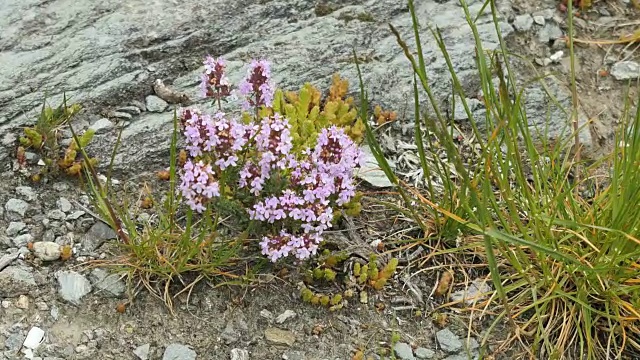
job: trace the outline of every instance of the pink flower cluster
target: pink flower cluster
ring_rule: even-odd
[[[268,107],[272,106],[273,98],[275,89],[273,84],[270,79],[271,78],[270,65],[266,60],[253,60],[250,65],[245,78],[239,85],[239,92],[247,98],[243,105],[245,111],[253,107],[257,107],[264,106]]]
[[[229,81],[224,72],[226,65],[223,59],[215,59],[211,56],[207,56],[204,62],[205,70],[201,77],[201,90],[202,96],[215,99],[221,99],[231,95],[231,89]]]
[[[301,260],[316,253],[324,231],[331,227],[335,208],[351,200],[355,194],[354,171],[361,163],[361,153],[358,147],[342,129],[335,126],[321,130],[315,147],[307,149],[300,154],[292,154],[292,141],[289,120],[277,113],[259,120],[259,124],[245,124],[219,111],[212,116],[202,113],[196,109],[187,108],[180,111],[180,119],[189,157],[181,171],[181,183],[179,189],[186,202],[194,211],[203,212],[212,199],[220,196],[221,187],[220,180],[228,169],[236,169],[238,176],[237,183],[223,185],[231,187],[233,191],[248,191],[250,203],[246,204],[250,220],[268,223],[274,231],[272,235],[263,237],[261,243],[262,253],[274,261],[291,255]],[[240,85],[240,92],[248,98],[245,106],[271,106],[274,89],[270,79],[270,66],[265,60],[252,62],[246,78]],[[208,57],[205,63],[205,73],[203,77],[203,91],[207,97],[224,96],[228,95],[229,84],[224,73],[224,61]],[[284,190],[264,189],[271,179],[278,179],[285,182]]]
[[[303,153],[305,160],[296,160],[292,155],[282,153],[274,157],[271,149],[283,147],[290,149],[290,137],[284,145],[278,136],[274,136],[275,141],[269,142],[261,156],[259,166],[248,162],[247,167],[257,169],[271,169],[282,170],[290,175],[290,186],[279,196],[271,196],[257,202],[249,212],[251,219],[273,224],[277,221],[285,222],[289,219],[297,223],[304,232],[300,237],[282,231],[279,235],[264,237],[261,243],[263,254],[267,255],[274,261],[291,254],[302,260],[315,253],[323,231],[332,226],[335,205],[341,205],[351,200],[355,194],[353,172],[355,168],[361,165],[362,158],[360,150],[342,129],[334,126],[327,129],[323,129],[319,135],[317,144],[313,150],[309,149]],[[270,175],[271,171],[257,172],[251,173],[250,182],[244,182],[241,187],[251,184],[251,191],[259,191],[261,186]],[[273,133],[288,133],[289,123],[284,129],[269,127]]]

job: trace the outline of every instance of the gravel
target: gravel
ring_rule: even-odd
[[[6,235],[11,237],[15,236],[20,233],[20,232],[26,228],[26,224],[23,222],[10,222],[8,226],[5,231]]]

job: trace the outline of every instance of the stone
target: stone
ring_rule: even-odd
[[[25,310],[29,308],[29,304],[30,302],[28,296],[24,295],[20,295],[18,298],[17,302],[16,300],[15,306],[20,309],[25,309]]]
[[[58,293],[62,299],[74,305],[79,305],[82,298],[89,294],[92,290],[91,283],[82,275],[74,271],[58,271],[55,275],[58,281],[59,287]]]
[[[533,21],[537,24],[541,26],[544,26],[545,24],[545,17],[541,15],[536,15],[534,16],[533,17]]]
[[[296,339],[295,334],[291,331],[279,329],[280,328],[268,327],[264,332],[265,337],[268,342],[275,345],[282,345],[291,346],[295,343]]]
[[[189,347],[181,344],[174,343],[167,346],[163,355],[162,360],[195,360],[197,355],[195,351]]]
[[[15,246],[19,248],[22,247],[27,246],[27,244],[33,241],[33,236],[28,233],[26,234],[19,235],[13,238],[13,242]]]
[[[562,29],[554,22],[549,21],[539,30],[538,35],[538,40],[542,43],[547,44],[551,41],[554,41],[564,36]]]
[[[19,296],[32,294],[36,290],[37,286],[33,273],[27,268],[20,266],[9,266],[0,272],[0,298],[11,298]]]
[[[110,113],[111,117],[119,119],[130,120],[133,118],[132,115],[126,112],[115,111],[115,112]]]
[[[276,323],[281,324],[282,324],[288,320],[296,317],[297,314],[294,311],[290,310],[286,310],[275,319]]]
[[[34,242],[33,245],[33,251],[35,256],[43,261],[54,261],[59,259],[61,255],[62,251],[62,247],[58,244],[54,242]]]
[[[133,115],[138,115],[141,113],[141,109],[138,106],[132,105],[128,106],[119,107],[116,112],[120,112],[127,113]]]
[[[422,347],[418,347],[415,351],[415,356],[419,359],[433,359],[435,356],[435,351]]]
[[[45,331],[38,327],[32,327],[29,331],[23,343],[23,347],[33,350],[37,349],[44,339]]]
[[[23,343],[24,336],[22,334],[15,332],[17,333],[13,333],[6,337],[5,344],[4,344],[7,349],[11,351],[16,352],[19,350]]]
[[[106,240],[118,238],[116,234],[108,225],[101,221],[97,221],[82,238],[81,243],[82,248],[87,251],[92,252],[98,249]]]
[[[15,188],[16,194],[17,194],[21,196],[29,202],[34,201],[37,199],[37,195],[33,188],[26,186],[19,186]]]
[[[460,340],[457,335],[455,335],[450,329],[446,328],[441,330],[436,333],[436,338],[442,350],[448,353],[455,353],[459,351],[463,348],[463,344]]]
[[[357,170],[356,175],[359,178],[365,181],[373,187],[381,188],[394,187],[393,183],[388,179],[384,172],[380,167],[369,146],[365,145],[360,147],[363,154],[364,162],[363,160],[364,165]],[[388,160],[391,167],[394,168],[393,162]]]
[[[526,14],[522,15],[516,16],[515,21],[514,19],[513,25],[516,30],[520,32],[524,32],[528,31],[532,28],[534,21],[533,17],[529,14]]]
[[[15,236],[25,229],[27,225],[23,222],[10,222],[5,231],[6,235],[11,237]]]
[[[631,80],[640,78],[640,63],[633,61],[623,61],[615,63],[611,68],[610,73],[616,80]]]
[[[66,214],[61,210],[57,209],[53,209],[55,210],[52,210],[47,213],[47,217],[53,220],[63,220],[66,218]]]
[[[85,211],[79,210],[77,211],[75,211],[67,216],[65,220],[76,220],[82,216],[85,215]]]
[[[231,360],[249,360],[249,354],[248,350],[235,348],[231,350]]]
[[[136,355],[139,360],[148,360],[149,358],[150,348],[150,344],[146,344],[139,346],[133,350],[134,355]]]
[[[162,113],[163,112],[167,109],[168,105],[168,103],[160,98],[154,95],[148,95],[145,100],[147,111],[152,112]]]
[[[6,209],[5,218],[10,221],[17,221],[22,219],[30,208],[29,204],[25,200],[18,199],[12,198],[14,199],[9,199],[5,205],[4,209]]]
[[[114,128],[115,126],[112,121],[106,118],[101,118],[91,125],[89,128],[95,132],[95,134],[103,134],[108,132]]]
[[[402,342],[398,342],[394,345],[393,349],[396,356],[403,360],[413,360],[415,359],[412,348],[409,344]]]
[[[61,212],[68,213],[73,207],[73,205],[71,205],[71,201],[67,200],[67,198],[61,198],[56,201],[56,205]]]
[[[92,270],[89,277],[93,285],[98,291],[95,292],[98,294],[104,294],[108,296],[115,297],[120,297],[124,294],[125,290],[125,285],[119,275],[115,274],[109,274],[106,270],[97,268]]]
[[[450,297],[452,301],[464,301],[468,305],[473,305],[474,303],[482,301],[486,298],[486,294],[492,291],[492,289],[488,282],[482,279],[476,279],[471,282],[468,289],[464,290],[460,290],[452,293]]]

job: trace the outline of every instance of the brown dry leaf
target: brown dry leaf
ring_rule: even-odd
[[[161,170],[157,172],[157,178],[160,180],[166,181],[170,180],[170,172],[167,170]]]
[[[447,293],[453,279],[453,274],[449,271],[445,271],[441,276],[437,286],[436,288],[435,295],[438,296],[443,296]]]

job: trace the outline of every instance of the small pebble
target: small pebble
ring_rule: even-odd
[[[527,14],[523,15],[516,16],[516,17],[513,23],[514,28],[518,31],[523,32],[529,31],[533,25],[534,21],[534,20],[531,15]]]
[[[169,344],[165,350],[162,360],[195,360],[197,355],[195,351],[189,347],[181,344],[174,344]]]
[[[23,222],[10,222],[8,226],[5,231],[6,235],[12,237],[17,235],[23,230],[26,228],[26,224]]]
[[[537,16],[533,16],[533,21],[537,24],[543,26],[545,25],[545,20],[544,16],[540,15],[535,15]]]
[[[249,360],[249,354],[247,350],[243,349],[238,349],[236,348],[231,350],[231,360]]]
[[[61,198],[57,200],[56,204],[59,210],[60,210],[66,213],[70,212],[72,208],[72,205],[70,201],[63,197],[61,197]]]
[[[13,242],[15,246],[19,248],[25,246],[29,243],[33,241],[33,236],[30,234],[23,234],[13,238]]]
[[[436,333],[436,338],[442,350],[448,353],[453,353],[457,352],[462,349],[463,345],[458,336],[453,333],[450,329],[446,328],[441,330]]]
[[[412,348],[409,344],[403,342],[399,342],[394,345],[393,349],[396,356],[403,360],[413,360],[415,359]]]
[[[415,354],[418,359],[431,359],[435,357],[435,351],[422,347],[420,347],[415,350]]]
[[[276,318],[276,323],[281,324],[282,324],[288,320],[296,317],[297,314],[291,310],[286,310]]]
[[[47,213],[47,217],[54,220],[58,220],[60,221],[65,219],[66,218],[66,214],[61,210],[57,209],[53,209],[55,210],[52,210]]]
[[[20,295],[16,301],[15,307],[16,306],[17,308],[24,309],[25,310],[29,308],[29,300],[28,296],[24,295]]]
[[[113,122],[106,118],[101,118],[89,127],[90,130],[94,131],[95,134],[103,134],[108,132],[116,126],[113,123]]]
[[[149,356],[150,348],[150,344],[144,344],[134,349],[133,354],[137,356],[139,360],[148,360]]]

